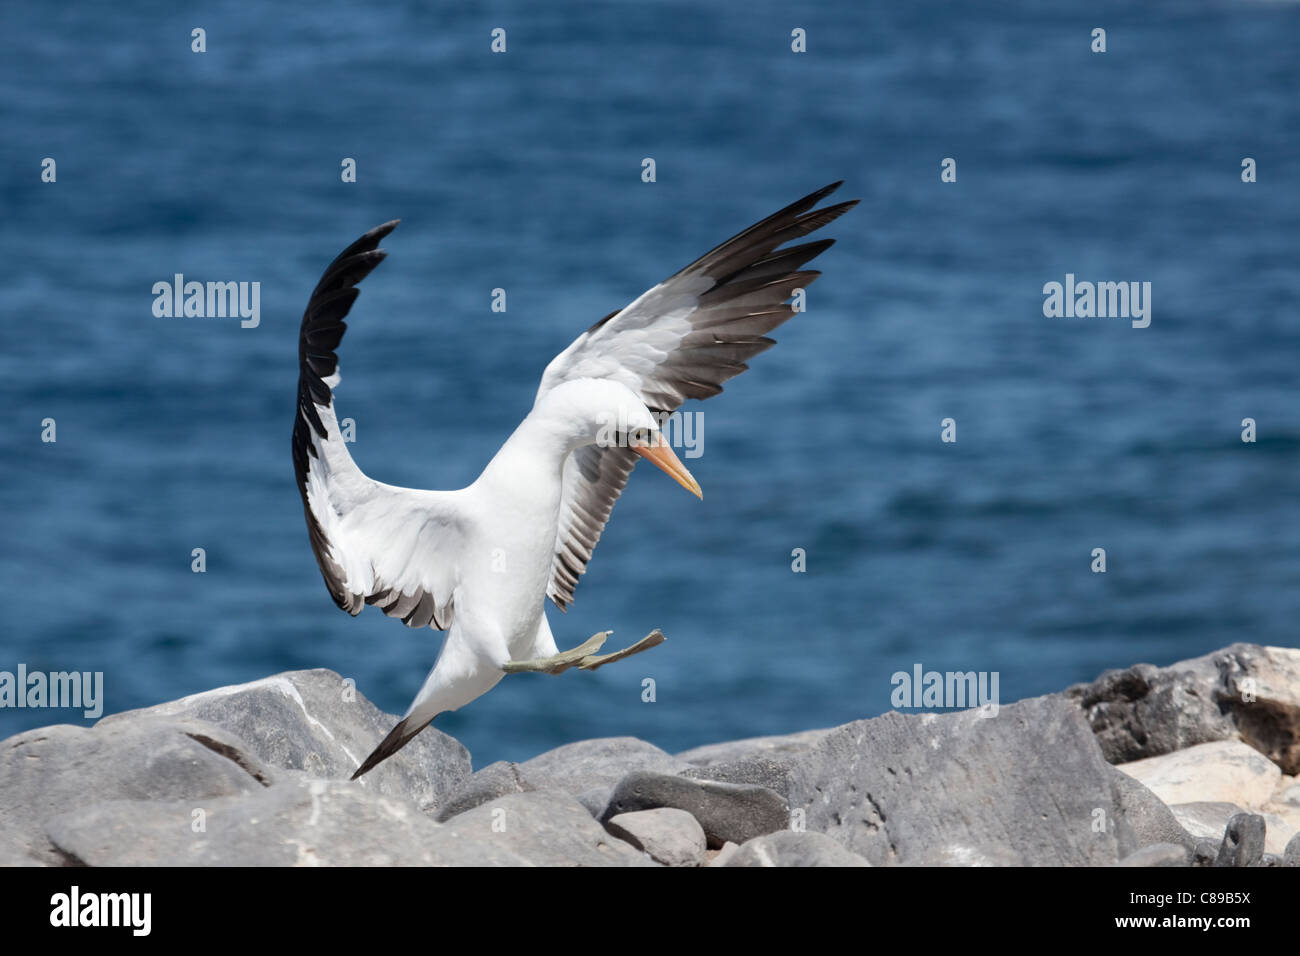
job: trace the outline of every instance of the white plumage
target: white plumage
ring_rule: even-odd
[[[746,360],[774,344],[765,334],[795,314],[787,302],[820,274],[800,267],[833,244],[833,239],[777,248],[826,224],[856,204],[856,200],[812,210],[839,182],[809,195],[732,238],[583,333],[546,366],[533,408],[471,486],[454,492],[397,488],[370,479],[355,465],[339,432],[332,396],[339,379],[336,351],[360,282],[386,255],[376,247],[398,224],[386,223],[358,239],[329,266],[310,298],[301,328],[299,400],[292,450],[312,546],[327,586],[339,607],[356,616],[369,603],[412,626],[447,630],[446,640],[430,674],[402,720],[357,771],[357,777],[402,747],[439,713],[458,708],[489,690],[508,672],[533,669],[556,673],[572,665],[590,669],[661,642],[658,632],[619,654],[595,657],[602,635],[572,652],[559,653],[543,609],[546,595],[564,610],[639,456],[647,458],[699,496],[699,487],[660,436],[657,414],[675,411],[686,399],[715,396],[724,381],[747,369]]]

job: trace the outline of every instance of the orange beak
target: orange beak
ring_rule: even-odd
[[[634,442],[630,443],[631,449],[637,454],[647,459],[670,476],[682,486],[702,500],[702,492],[698,483],[677,457],[660,433],[655,433],[652,446]]]

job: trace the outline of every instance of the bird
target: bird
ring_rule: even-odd
[[[843,184],[841,180],[811,193],[744,230],[588,328],[546,365],[530,411],[469,487],[449,491],[402,488],[375,481],[359,470],[341,434],[333,397],[340,380],[337,352],[361,283],[388,254],[378,246],[401,222],[389,221],[361,235],[329,264],[310,296],[300,326],[298,402],[292,437],[292,456],[312,550],[334,604],[355,617],[369,604],[409,626],[447,632],[433,666],[406,713],[353,774],[354,781],[400,750],[440,714],[458,709],[492,689],[509,673],[591,670],[652,648],[665,640],[658,628],[622,651],[598,655],[610,631],[601,632],[568,651],[559,651],[546,614],[546,598],[566,613],[615,504],[639,459],[647,459],[702,501],[702,489],[664,438],[662,424],[687,400],[707,399],[722,392],[722,383],[748,369],[747,361],[776,343],[766,335],[801,311],[791,301],[822,273],[802,267],[835,243],[828,238],[787,246],[844,215],[858,200],[814,208]]]

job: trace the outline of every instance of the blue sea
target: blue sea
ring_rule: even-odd
[[[0,669],[103,671],[106,714],[296,668],[334,668],[388,712],[404,711],[438,652],[440,632],[408,630],[371,608],[353,620],[332,605],[310,550],[290,457],[300,313],[325,264],[365,229],[400,216],[386,262],[365,282],[343,346],[339,414],[357,422],[353,456],[371,477],[404,487],[451,488],[469,484],[529,408],[544,364],[586,327],[758,218],[835,179],[862,204],[825,231],[839,243],[819,259],[806,310],[704,412],[704,455],[686,462],[705,489],[702,504],[652,467],[636,470],[567,615],[549,611],[561,646],[613,628],[612,648],[661,627],[666,645],[598,673],[516,677],[436,725],[464,741],[480,767],[587,737],[632,734],[669,749],[831,725],[887,711],[895,671],[996,671],[1004,703],[1141,661],[1166,664],[1240,641],[1296,646],[1300,616],[1300,4],[1232,1],[709,4],[644,0],[567,5],[319,2],[294,8],[218,1],[189,9],[170,3],[6,5],[0,41],[0,577],[5,583]],[[260,282],[260,321],[154,317],[154,283],[185,279]],[[1151,321],[1045,317],[1043,285],[1076,280],[1151,282]],[[53,722],[89,723],[77,711],[0,709],[0,737]],[[507,289],[507,312],[490,309],[495,288]],[[956,182],[940,181],[944,158],[956,160]],[[356,160],[356,183],[341,181],[343,159]],[[1092,53],[1094,27],[1106,30],[1106,52]],[[1242,182],[1242,159],[1254,159],[1257,182]]]

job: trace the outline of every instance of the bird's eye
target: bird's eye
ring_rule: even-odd
[[[629,446],[651,447],[653,444],[651,430],[646,428],[640,428],[629,431],[628,436],[628,442]]]

